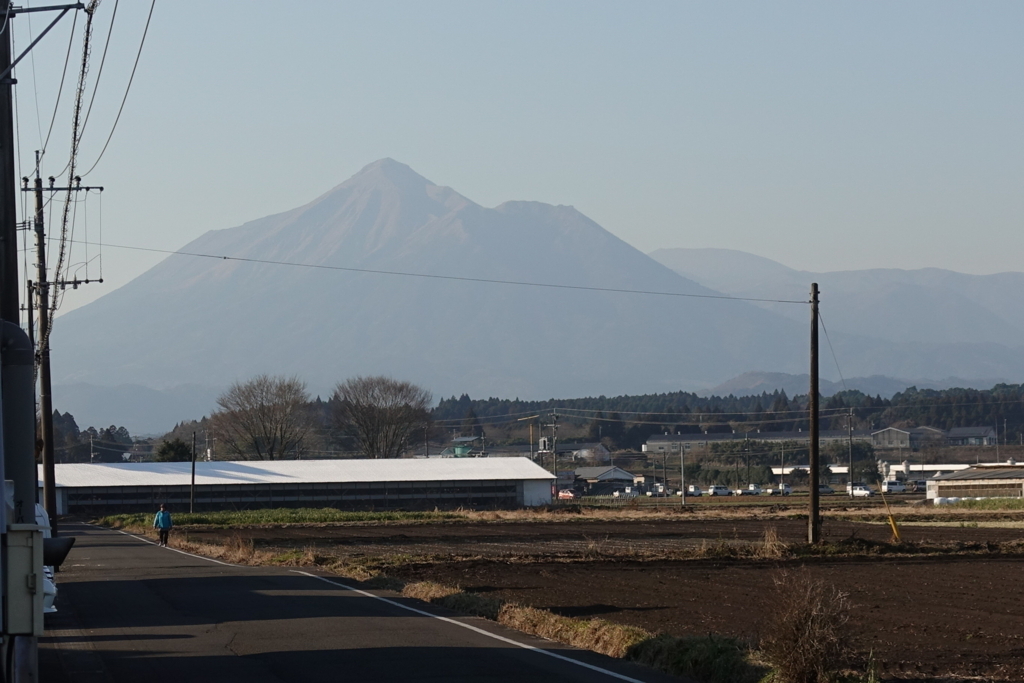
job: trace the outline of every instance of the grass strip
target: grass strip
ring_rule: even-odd
[[[749,647],[735,639],[710,635],[699,637],[677,637],[666,634],[656,634],[638,627],[619,624],[600,619],[581,619],[562,616],[549,611],[463,591],[457,588],[432,582],[403,583],[395,579],[380,575],[368,582],[372,586],[396,590],[404,596],[417,599],[462,613],[486,618],[518,631],[609,656],[636,662],[673,675],[687,676],[706,683],[755,683],[765,677],[769,671],[756,661]]]
[[[945,507],[961,510],[1009,511],[1015,511],[1024,510],[1024,498],[990,498],[992,499],[970,500],[965,500]]]
[[[332,508],[278,508],[264,509],[191,513],[174,513],[175,526],[198,526],[227,527],[252,525],[369,522],[443,521],[463,518],[458,512],[426,511],[342,511]],[[151,526],[153,515],[149,513],[127,513],[106,516],[98,519],[95,523],[113,528],[134,528]]]

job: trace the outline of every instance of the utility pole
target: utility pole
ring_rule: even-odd
[[[46,249],[44,228],[43,187],[39,171],[40,159],[40,151],[35,151],[36,173],[34,181],[35,211],[34,227],[36,240],[37,272],[36,292],[38,313],[39,317],[37,327],[38,331],[37,360],[39,371],[40,437],[42,448],[41,457],[43,468],[44,507],[50,519],[52,536],[58,536],[58,528],[55,483],[53,416],[49,338],[49,314],[48,310],[49,290],[46,266]]]
[[[781,446],[780,479],[780,492],[784,487],[785,482],[784,480],[785,476],[784,472],[785,464],[785,441],[783,441]]]
[[[850,485],[850,497],[852,500],[853,494],[852,486],[853,478],[852,479],[853,472],[853,459],[852,436],[852,407],[850,407],[848,417],[848,442],[849,458],[848,481]]]
[[[37,638],[43,634],[43,614],[34,607],[44,577],[38,545],[47,545],[34,521],[38,479],[35,455],[37,438],[34,375],[35,350],[28,336],[20,326],[17,218],[13,100],[13,69],[44,36],[72,9],[84,9],[83,4],[37,7],[17,7],[7,1],[3,24],[0,28],[0,338],[0,384],[2,428],[2,449],[0,453],[0,471],[5,481],[13,482],[13,494],[8,500],[13,512],[9,515],[7,505],[0,506],[0,568],[3,578],[0,594],[5,681],[39,681]],[[12,35],[15,16],[26,12],[56,10],[61,12],[16,59],[12,59]],[[33,548],[26,561],[14,548]],[[32,604],[32,609],[16,609],[15,604]],[[50,561],[57,567],[64,560],[62,556]]]
[[[192,437],[191,462],[191,473],[190,496],[190,513],[194,512],[195,494],[195,479],[196,457],[196,432],[193,430]]]
[[[685,472],[684,450],[682,442],[679,444],[680,462],[680,468],[681,480],[680,491],[681,507],[685,507],[686,501]]]
[[[530,435],[529,440],[530,443],[529,448],[531,462],[534,462],[534,434],[533,430],[534,426],[534,420],[540,416],[538,415],[532,415],[526,417],[520,418],[516,421],[529,421],[529,431]]]
[[[29,188],[29,178],[22,178],[22,192],[33,192],[35,205],[34,229],[36,241],[36,270],[37,280],[35,284],[38,334],[36,348],[36,361],[39,373],[39,397],[41,456],[43,471],[43,503],[51,522],[52,536],[58,536],[58,528],[55,483],[53,413],[49,336],[50,330],[50,285],[60,286],[84,284],[94,281],[76,279],[70,282],[58,280],[52,283],[48,280],[46,260],[46,237],[45,233],[43,187],[40,167],[41,155],[38,149],[35,154],[36,166],[33,187]],[[73,186],[70,182],[68,187],[54,187],[53,177],[47,190],[51,193],[96,190],[103,191],[102,187],[83,187],[77,176]]]
[[[552,412],[551,423],[546,425],[541,425],[541,428],[548,427],[552,428],[551,429],[552,472],[556,477],[557,481],[557,448],[556,439],[557,441],[558,417],[557,410]]]
[[[18,279],[17,210],[15,195],[16,190],[12,91],[16,80],[6,73],[0,81],[0,268],[2,272],[0,283],[0,319],[14,323],[19,322]],[[11,63],[12,22],[5,17],[3,29],[0,33],[0,71],[8,71]]]
[[[819,405],[818,320],[819,292],[817,283],[811,283],[811,323],[810,358],[809,415],[810,421],[809,480],[808,543],[815,544],[820,541],[819,492]]]

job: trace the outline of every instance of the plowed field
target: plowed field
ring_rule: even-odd
[[[679,635],[712,633],[756,639],[772,600],[775,576],[781,571],[797,571],[825,579],[850,594],[852,644],[864,659],[872,652],[887,680],[1024,680],[1024,558],[993,554],[837,558],[773,561],[743,559],[639,560],[610,556],[667,552],[710,543],[742,544],[759,542],[770,525],[784,542],[802,542],[807,530],[802,520],[667,520],[651,521],[480,522],[240,529],[227,531],[188,531],[194,540],[221,540],[227,535],[252,538],[260,549],[315,547],[320,551],[346,556],[398,554],[433,558],[399,571],[403,578],[432,580],[577,617],[598,617]],[[934,543],[1004,542],[1024,538],[1023,529],[964,527],[904,527],[904,540]],[[828,519],[823,527],[826,541],[856,537],[886,542],[891,534],[886,526]]]

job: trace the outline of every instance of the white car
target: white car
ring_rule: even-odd
[[[872,497],[873,493],[872,489],[866,485],[862,484],[855,484],[852,488],[852,497]]]
[[[709,486],[706,495],[711,496],[728,496],[732,494],[731,490],[727,486],[713,484]]]
[[[686,490],[686,495],[691,496],[701,496],[703,493],[702,489],[697,485],[689,485]],[[679,492],[680,497],[683,492]]]

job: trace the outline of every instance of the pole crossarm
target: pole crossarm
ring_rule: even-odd
[[[52,186],[43,188],[43,191],[60,192],[84,190],[85,191],[97,190],[101,192],[104,191],[104,187],[100,186],[85,186],[63,187],[55,187]],[[21,191],[28,192],[35,192],[34,188],[23,187]]]
[[[36,8],[10,8],[10,14],[15,16],[20,13],[53,10],[61,10],[60,14],[54,19],[6,69],[0,75],[0,81],[5,80],[15,67],[66,14],[72,9],[84,9],[83,3],[76,3],[71,5],[42,7]]]
[[[69,10],[74,9],[78,10],[85,9],[84,3],[71,3],[71,4],[34,7],[18,7],[12,6],[9,13],[14,16],[21,14],[40,12],[62,10]]]

